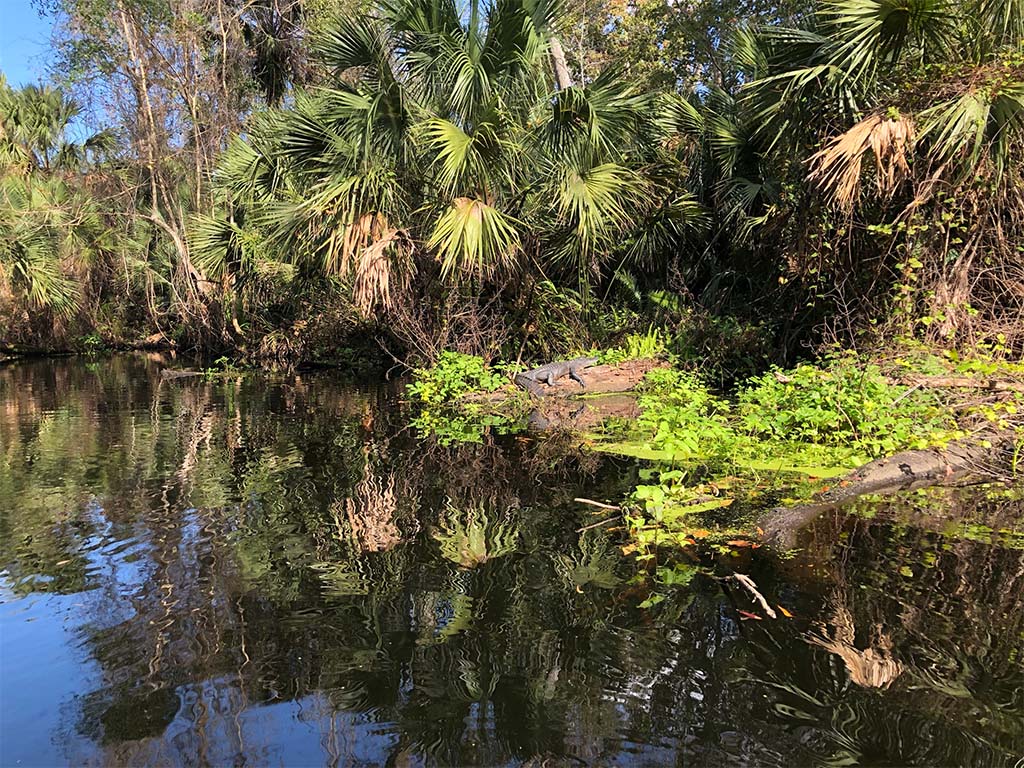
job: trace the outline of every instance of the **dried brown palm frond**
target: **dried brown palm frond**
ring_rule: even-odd
[[[323,268],[326,273],[339,276],[347,274],[352,265],[354,258],[367,246],[380,238],[381,234],[389,228],[387,217],[380,213],[368,213],[359,216],[347,224],[333,223],[323,251]],[[316,226],[310,221],[307,234],[311,237],[315,236]]]
[[[397,284],[404,286],[413,269],[413,264],[411,259],[412,243],[405,232],[391,227],[378,234],[377,239],[362,248],[355,263],[353,293],[354,301],[359,310],[365,315],[369,315],[373,308],[378,306],[388,310],[393,308],[392,288]]]
[[[356,220],[332,233],[327,243],[325,265],[327,271],[336,275],[353,275],[353,301],[363,316],[368,316],[376,306],[388,310],[393,307],[392,289],[397,285],[402,285],[411,273],[412,265],[411,259],[412,243],[405,231],[390,226],[387,216],[379,212],[360,215]]]
[[[895,118],[876,112],[863,119],[844,133],[830,141],[826,147],[812,156],[809,161],[812,170],[808,178],[829,195],[839,208],[846,212],[851,211],[859,197],[862,172],[862,160],[870,151],[875,159],[876,185],[880,194],[891,195],[910,172],[907,156],[915,141],[915,127],[911,118],[902,115]]]
[[[862,651],[854,645],[855,632],[853,615],[843,604],[839,603],[835,608],[831,623],[834,629],[831,634],[823,625],[806,636],[808,643],[822,647],[840,657],[847,668],[852,682],[863,687],[884,689],[889,687],[903,671],[903,665],[892,656],[893,643],[880,624],[871,628],[869,647]]]

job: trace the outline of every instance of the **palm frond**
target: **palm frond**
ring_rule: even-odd
[[[520,238],[513,219],[480,200],[458,197],[436,222],[427,246],[437,251],[441,261],[443,274],[447,276],[454,273],[479,274],[512,264],[521,247]]]
[[[839,136],[831,140],[825,147],[810,158],[811,172],[807,178],[818,186],[846,213],[852,210],[859,196],[862,176],[862,160],[869,152],[874,156],[876,186],[880,195],[891,195],[899,184],[909,173],[908,155],[915,142],[915,126],[913,120],[903,116],[891,117],[876,113],[867,117]]]

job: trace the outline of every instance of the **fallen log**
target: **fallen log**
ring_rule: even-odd
[[[868,494],[885,494],[934,486],[957,485],[972,477],[1000,478],[1000,469],[1006,468],[1015,445],[1015,433],[999,432],[978,436],[972,441],[953,444],[945,449],[910,450],[870,462],[851,473],[838,483],[822,493],[811,504],[775,508],[758,522],[766,540],[782,548],[793,548],[797,531],[823,513],[835,509]]]
[[[566,378],[556,380],[550,385],[544,387],[544,398],[536,398],[543,401],[545,411],[558,399],[578,399],[583,396],[615,394],[632,392],[642,383],[648,372],[657,368],[669,367],[667,363],[657,360],[648,359],[644,360],[633,360],[614,365],[598,365],[587,368],[585,372],[586,387],[582,387],[576,382]],[[521,395],[521,390],[513,385],[509,385],[489,393],[470,393],[463,398],[469,402],[496,403]]]
[[[905,376],[896,378],[887,378],[888,383],[921,388],[979,389],[997,392],[1024,392],[1024,382],[1007,379],[980,379],[969,377],[945,376]]]
[[[567,377],[556,380],[544,389],[545,399],[575,397],[583,395],[619,393],[634,391],[644,379],[648,372],[656,368],[667,367],[666,363],[656,360],[633,360],[614,365],[597,365],[587,368],[585,372],[586,387],[582,387],[576,382]],[[508,393],[500,390],[491,395],[491,399],[504,399]]]
[[[203,375],[201,371],[189,370],[181,370],[165,368],[160,371],[161,380],[175,380],[184,378],[195,377]]]

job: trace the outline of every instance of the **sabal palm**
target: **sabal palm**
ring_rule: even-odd
[[[914,137],[905,149],[919,152],[924,161],[948,180],[974,175],[982,163],[989,163],[997,175],[1003,173],[1024,142],[1024,73],[1021,46],[1024,41],[1024,5],[1017,0],[837,0],[823,5],[810,29],[769,29],[743,38],[747,60],[755,64],[756,75],[746,92],[744,106],[761,127],[760,138],[788,152],[815,146],[824,136],[836,137],[852,125],[882,111],[894,122],[900,114],[915,123]],[[849,166],[839,163],[831,174],[821,164],[830,158],[823,153],[818,160],[819,178],[836,186]],[[868,147],[850,159],[859,162]]]
[[[555,91],[551,73],[548,44],[558,21],[558,7],[541,0],[502,0],[459,7],[451,0],[395,0],[365,16],[339,18],[317,43],[317,55],[333,72],[333,85],[297,98],[292,108],[258,115],[246,140],[237,140],[226,155],[218,178],[229,199],[233,217],[201,220],[196,227],[196,245],[213,273],[230,266],[239,278],[257,259],[246,247],[254,231],[266,237],[281,258],[335,274],[353,274],[358,301],[365,309],[387,300],[387,287],[418,257],[437,258],[447,281],[492,277],[524,263],[573,275],[586,287],[611,256],[645,256],[700,215],[673,176],[660,171],[673,159],[661,148],[667,121],[655,121],[655,97],[638,93],[610,72],[592,82]]]
[[[96,149],[109,143],[108,135],[97,136],[80,145],[65,140],[69,124],[77,113],[76,105],[59,90],[32,86],[11,90],[0,76],[0,276],[10,289],[23,296],[29,305],[51,309],[63,316],[72,315],[78,304],[78,289],[73,276],[75,266],[88,258],[106,237],[96,202],[63,177],[80,169],[88,149]]]
[[[757,29],[738,36],[736,58],[744,64],[749,82],[739,93],[734,111],[724,110],[707,120],[724,175],[721,189],[750,191],[735,210],[750,224],[777,224],[787,262],[825,285],[833,281],[860,297],[872,297],[877,308],[899,296],[901,317],[915,327],[916,312],[924,332],[947,341],[968,327],[979,310],[991,322],[1018,315],[1024,300],[1024,276],[1015,242],[1024,236],[1024,203],[1018,191],[1024,183],[1024,5],[1018,0],[831,0],[800,29]],[[729,163],[740,156],[757,158],[754,175]],[[771,239],[768,229],[751,228],[763,241]],[[785,190],[782,196],[769,199],[764,190]]]

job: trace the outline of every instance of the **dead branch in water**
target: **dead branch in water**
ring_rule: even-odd
[[[581,533],[604,525],[619,520],[619,516],[614,516],[598,522],[576,529],[576,533]]]
[[[604,503],[581,497],[576,497],[574,501],[604,509],[617,511],[621,509],[618,505],[613,505]]]
[[[767,615],[772,619],[776,619],[777,615],[760,592],[751,578],[743,574],[736,573],[731,576],[748,590],[759,603]]]

